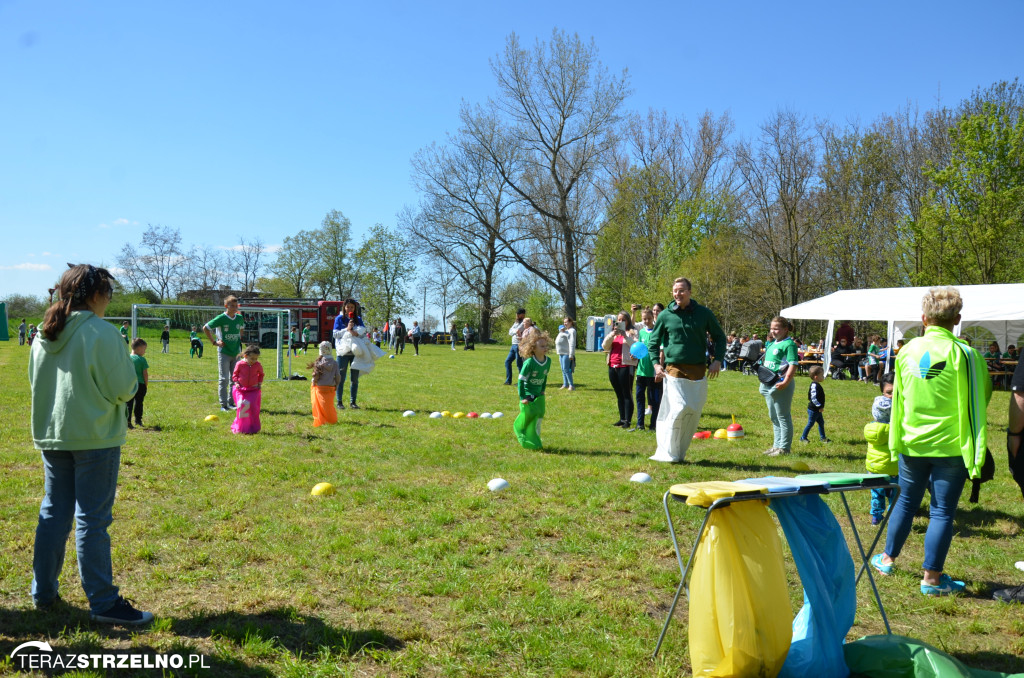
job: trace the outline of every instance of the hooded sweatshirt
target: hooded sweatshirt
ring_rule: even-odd
[[[136,393],[138,386],[135,370],[126,350],[121,336],[113,326],[89,311],[74,311],[70,315],[64,328],[55,341],[49,341],[41,332],[32,348],[29,361],[29,378],[32,394],[32,408],[31,421],[34,446],[42,450],[91,450],[122,446],[126,438],[126,420],[123,407]]]
[[[985,459],[987,436],[986,410],[991,396],[991,383],[984,360],[978,352],[955,338],[949,330],[929,325],[923,335],[907,343],[897,356],[889,438],[890,453],[893,460],[897,460],[899,454],[921,457],[962,457],[971,478],[978,478]]]

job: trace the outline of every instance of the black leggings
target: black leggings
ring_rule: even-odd
[[[148,389],[148,385],[144,383],[139,383],[137,392],[133,398],[126,404],[126,416],[130,423],[132,418],[133,410],[136,423],[140,424],[143,416],[144,402]]]
[[[627,424],[632,420],[633,410],[633,366],[609,367],[609,379],[617,397],[620,420]]]
[[[636,386],[635,390],[637,414],[637,426],[643,426],[646,406],[650,404],[651,410],[650,427],[655,428],[659,412],[662,393],[662,382],[656,382],[654,377],[647,377],[637,376],[636,381]]]
[[[416,336],[413,336],[412,341],[416,355],[418,355],[419,346],[420,342],[420,337]]]

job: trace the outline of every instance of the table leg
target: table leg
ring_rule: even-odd
[[[711,512],[715,507],[715,503],[707,509],[699,529],[698,536],[695,541],[688,560],[686,564],[683,563],[668,504],[670,493],[666,491],[663,501],[668,524],[681,573],[681,579],[653,654],[652,659],[657,657],[659,651],[677,606],[678,601],[685,588],[688,571],[694,560]]]
[[[882,602],[869,565],[869,557],[865,552],[856,527],[854,521],[849,505],[844,492],[840,492],[840,496],[844,505],[853,534],[860,554],[862,558],[862,570],[867,572],[868,578],[875,597],[877,606],[881,615],[888,634],[892,634],[890,626],[886,616]],[[875,542],[877,543],[878,535],[876,534]]]

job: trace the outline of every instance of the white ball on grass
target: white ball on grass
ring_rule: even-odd
[[[429,417],[435,419],[442,418],[443,415],[439,412],[435,411],[430,414]]]
[[[629,482],[643,483],[647,483],[652,482],[652,478],[647,473],[639,472],[632,475]]]
[[[489,481],[487,485],[490,491],[495,492],[503,491],[509,487],[509,483],[501,478],[496,478]]]
[[[411,410],[408,410],[404,411],[402,416],[405,417],[411,417],[415,415],[415,412]]]
[[[491,418],[495,418],[495,419],[504,417],[503,416],[503,413],[499,412],[496,412],[491,415]]]
[[[480,418],[488,419],[486,418],[492,418],[492,417],[491,413],[486,412],[479,414]]]

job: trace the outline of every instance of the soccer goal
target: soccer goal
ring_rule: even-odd
[[[147,343],[150,339],[148,338],[154,334],[151,330],[155,327],[155,335],[158,339],[163,328],[170,324],[170,317],[152,317],[144,316],[139,318],[140,325],[145,331]],[[130,316],[104,316],[104,320],[110,321],[120,329],[121,324],[126,321],[131,324],[134,319]],[[140,335],[132,333],[131,338],[133,339]]]
[[[134,304],[130,320],[132,336],[143,338],[147,343],[146,359],[150,365],[150,381],[189,382],[217,381],[217,346],[209,346],[209,341],[202,329],[206,323],[224,311],[224,307],[156,304]],[[274,372],[276,379],[287,380],[292,372],[291,357],[288,350],[288,330],[292,313],[288,310],[241,305],[239,311],[245,320],[245,326],[242,332],[242,345],[257,343],[261,349],[260,360],[268,377]],[[165,326],[169,326],[170,341],[165,354],[160,338]],[[194,331],[197,340],[191,339]]]

